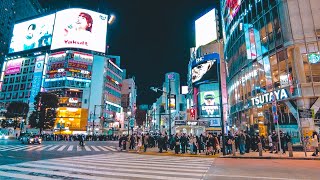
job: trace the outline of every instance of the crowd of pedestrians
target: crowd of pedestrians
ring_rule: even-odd
[[[54,134],[43,134],[39,136],[45,141],[78,141],[80,136],[84,136],[84,140],[87,141],[116,141],[120,138],[119,137],[118,135],[92,135],[76,134],[72,135]]]
[[[240,132],[233,134],[229,132],[225,135],[224,142],[222,142],[222,134],[211,133],[201,134],[197,136],[191,134],[187,135],[186,133],[178,133],[174,135],[160,134],[151,134],[147,133],[143,134],[124,135],[119,138],[119,148],[126,149],[126,145],[128,144],[130,150],[135,150],[139,152],[142,150],[146,152],[148,148],[152,148],[156,147],[160,153],[170,150],[175,152],[175,154],[183,154],[187,153],[194,154],[199,154],[214,155],[223,151],[223,143],[225,143],[225,154],[232,154],[233,150],[240,153],[242,155],[246,153],[259,151],[259,143],[261,143],[261,147],[263,151],[273,153],[280,153],[280,146],[283,154],[285,154],[288,148],[288,143],[292,141],[291,136],[287,133],[280,131],[280,138],[274,130],[269,136],[265,136],[257,134],[251,135],[245,131],[240,131]],[[319,152],[318,145],[319,140],[318,135],[315,131],[312,139],[315,139],[313,146],[315,149],[314,156],[317,156]]]

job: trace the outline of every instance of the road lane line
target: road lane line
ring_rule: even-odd
[[[90,147],[95,151],[100,151],[97,147],[93,146]]]
[[[57,148],[57,151],[63,151],[63,149],[67,146],[65,145],[61,146],[58,150]]]
[[[91,151],[91,150],[88,146],[84,146],[84,147],[86,151]]]
[[[263,179],[278,180],[295,180],[291,178],[271,177],[263,177],[259,176],[261,177],[255,176],[248,176],[232,175],[223,175],[215,174],[211,174],[207,176],[214,177],[222,177],[231,178],[235,178],[239,179],[237,178],[250,179]]]
[[[31,146],[24,150],[24,151],[28,151],[35,150],[35,149],[43,147],[43,145],[39,145],[41,146],[32,146],[34,147]]]
[[[73,149],[73,145],[70,145],[67,150],[68,151],[72,151]]]
[[[110,150],[113,151],[117,151],[117,150],[113,148],[108,146],[104,146],[105,148]]]
[[[39,177],[25,174],[12,173],[6,172],[0,170],[0,176],[2,176],[14,178],[25,179],[32,180],[36,179],[47,180],[53,180],[54,178]]]
[[[45,151],[51,151],[60,146],[61,145],[56,145],[52,147],[51,147]]]
[[[43,148],[36,149],[36,151],[41,151],[45,149],[46,148],[53,146],[54,145],[49,145],[45,146],[41,147]]]
[[[109,150],[101,146],[96,146],[99,148],[103,150],[104,151],[109,151]]]
[[[82,151],[82,147],[78,146],[77,147],[77,151]]]

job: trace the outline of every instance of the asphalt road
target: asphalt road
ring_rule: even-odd
[[[96,151],[91,148],[89,152],[85,149],[78,151],[76,149],[79,143],[75,141],[45,141],[40,145],[34,144],[36,145],[29,145],[21,144],[21,142],[17,140],[0,140],[0,165],[33,161],[57,158],[90,155],[110,153],[116,153],[116,151],[108,151],[103,147],[108,146],[113,147],[115,150],[119,142],[115,141],[87,141],[85,146],[90,147],[94,146],[97,147],[102,147],[102,149],[97,149],[101,151]],[[40,147],[47,147],[45,146],[52,147],[57,146],[56,150],[48,151],[47,152],[48,148],[42,151]],[[67,148],[71,146],[74,147],[73,151],[67,151]],[[56,151],[62,146],[66,147],[61,151]],[[33,148],[38,148],[28,151],[28,148],[32,149]],[[17,149],[17,151],[13,150]],[[102,150],[105,149],[106,151]]]
[[[240,180],[253,179],[282,180],[301,179],[316,180],[320,179],[320,165],[319,161],[311,160],[286,160],[264,159],[238,159],[216,158],[181,157],[144,155],[132,153],[120,153],[117,151],[104,151],[102,147],[116,147],[118,142],[86,142],[86,145],[91,148],[90,152],[86,150],[78,151],[75,149],[68,151],[70,146],[77,146],[77,142],[58,142],[50,141],[42,143],[46,149],[42,150],[30,150],[22,148],[20,142],[14,141],[0,141],[0,179],[85,179],[184,179],[182,180],[191,179],[217,179],[228,180],[235,179]],[[14,148],[4,148],[4,146],[13,146]],[[100,147],[99,152],[94,149]],[[30,145],[34,147],[39,145]],[[57,149],[52,147],[58,146]],[[14,147],[19,145],[19,148]]]

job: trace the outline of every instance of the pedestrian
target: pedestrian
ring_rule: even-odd
[[[319,141],[318,138],[318,133],[315,131],[313,131],[311,142],[311,145],[314,149],[314,154],[313,152],[312,156],[318,156],[319,150],[319,146],[318,148],[319,144],[318,146]]]
[[[278,144],[279,144],[278,140],[278,136],[274,130],[271,136],[272,141],[272,145],[273,145],[271,150],[270,153],[274,153],[272,152],[275,151],[275,153],[278,153]]]
[[[144,142],[144,152],[148,151],[147,150],[147,149],[149,142],[149,133],[147,133],[143,140]]]
[[[139,135],[137,135],[137,151],[139,154],[142,144],[142,137]]]
[[[181,144],[182,153],[183,155],[186,151],[186,148],[188,147],[186,147],[188,143],[188,138],[187,138],[185,133],[184,132],[180,140]]]
[[[246,147],[245,145],[246,149],[246,153],[249,153],[251,148],[251,136],[246,132],[245,131],[246,141]]]
[[[281,131],[280,132],[280,137],[281,143],[282,153],[285,154],[285,151],[287,143],[287,139],[285,135],[286,134]]]
[[[245,150],[246,150],[245,146],[246,142],[246,137],[243,131],[241,131],[239,138],[239,147],[240,153],[241,155],[245,154]]]
[[[168,151],[168,136],[166,132],[163,137],[163,150]]]
[[[177,133],[174,138],[175,146],[175,154],[179,154],[180,150],[180,139],[178,135],[178,133]]]
[[[161,133],[160,133],[159,137],[157,139],[158,143],[159,153],[162,153],[164,144],[164,139]]]

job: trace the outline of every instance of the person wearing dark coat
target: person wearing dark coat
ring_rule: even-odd
[[[180,150],[180,139],[177,133],[174,138],[175,148],[175,154],[179,154]]]
[[[162,153],[164,145],[164,138],[161,133],[157,140],[158,143],[159,153]]]
[[[251,148],[251,138],[249,134],[247,133],[246,132],[246,137],[245,142],[246,140],[246,147],[245,145],[246,151],[246,153],[249,153]]]
[[[188,139],[185,134],[183,134],[180,140],[181,142],[182,153],[183,155],[186,151],[186,147],[188,143]]]

